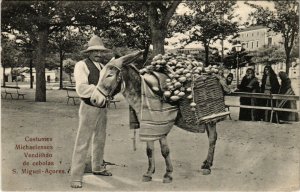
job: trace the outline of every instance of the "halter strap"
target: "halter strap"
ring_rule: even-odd
[[[108,101],[111,100],[112,96],[112,95],[117,88],[119,84],[122,79],[121,71],[121,67],[120,69],[119,67],[115,65],[110,65],[116,68],[117,70],[118,68],[119,74],[120,75],[118,75],[116,84],[114,86],[108,94],[105,94],[104,90],[103,92],[98,86],[97,89]]]

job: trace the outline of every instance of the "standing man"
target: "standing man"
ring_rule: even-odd
[[[90,143],[92,142],[92,156],[91,161],[92,169],[92,173],[96,175],[113,176],[110,172],[106,170],[103,160],[104,149],[106,137],[107,111],[104,101],[103,108],[99,108],[92,105],[90,99],[94,91],[97,91],[96,86],[98,82],[101,68],[103,68],[105,58],[107,63],[107,56],[111,54],[111,50],[104,47],[102,40],[97,36],[93,36],[88,43],[88,48],[82,52],[89,54],[87,58],[75,64],[74,75],[76,83],[76,89],[77,93],[82,99],[79,110],[79,126],[76,138],[71,167],[71,188],[81,188],[83,175],[84,175],[85,163]]]

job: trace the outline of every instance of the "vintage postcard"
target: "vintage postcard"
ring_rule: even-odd
[[[293,1],[82,1],[9,1],[3,0],[1,7],[1,191],[299,191],[299,178],[300,96],[299,22],[299,1]]]

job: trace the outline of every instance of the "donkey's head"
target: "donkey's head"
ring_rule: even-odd
[[[117,59],[114,59],[107,63],[100,73],[100,77],[97,86],[97,88],[94,92],[91,97],[91,101],[93,105],[100,107],[102,107],[105,105],[105,101],[121,91],[122,83],[122,70],[124,66],[133,62],[140,57],[143,53],[143,51],[137,51],[139,52],[129,54],[121,57]]]

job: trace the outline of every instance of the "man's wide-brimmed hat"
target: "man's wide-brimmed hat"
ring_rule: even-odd
[[[95,35],[88,41],[88,47],[87,49],[82,51],[84,53],[91,51],[97,50],[102,51],[109,52],[112,50],[105,47],[104,46],[104,45],[101,38]]]

